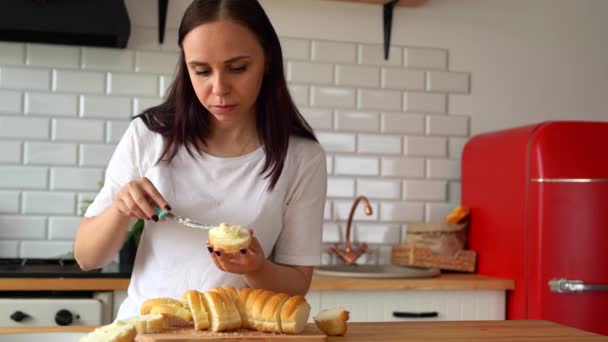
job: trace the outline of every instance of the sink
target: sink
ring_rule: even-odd
[[[338,264],[336,265],[324,265],[315,267],[314,272],[319,275],[342,277],[371,278],[425,278],[437,276],[440,274],[440,270],[436,268],[424,268],[400,266],[390,264],[376,265],[356,265]]]
[[[78,342],[80,338],[86,335],[86,333],[80,333],[72,332],[74,333],[54,332],[47,332],[43,333],[29,333],[7,334],[0,334],[0,342],[30,342],[34,341],[55,342]]]

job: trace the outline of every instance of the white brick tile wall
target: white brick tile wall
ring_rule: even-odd
[[[82,218],[80,217],[59,216],[57,217],[49,217],[48,225],[49,239],[54,240],[73,240],[75,236]]]
[[[402,93],[398,91],[384,90],[366,90],[358,89],[357,107],[364,110],[375,109],[386,111],[399,111],[402,107]]]
[[[379,132],[379,113],[367,112],[341,111],[337,111],[335,118],[335,126],[337,130],[342,131],[374,132]]]
[[[48,184],[47,179],[47,175],[48,171],[46,167],[32,167],[10,166],[0,166],[0,188],[9,189],[42,189],[46,188]]]
[[[400,243],[401,230],[399,225],[391,224],[380,224],[362,223],[358,223],[355,225],[351,238],[357,239],[353,241],[375,244],[396,244]]]
[[[392,88],[406,90],[425,90],[425,72],[420,70],[389,68],[382,68],[382,88]]]
[[[404,151],[405,155],[410,156],[419,156],[442,157],[447,157],[447,139],[443,137],[414,136],[405,136],[404,139]]]
[[[434,93],[412,92],[406,92],[404,95],[404,111],[409,112],[416,112],[439,113],[446,113],[447,99],[445,94]]]
[[[71,241],[67,242],[59,241],[24,241],[21,246],[20,256],[23,258],[55,258],[66,255],[67,253],[71,253],[73,249],[73,244]]]
[[[355,183],[353,178],[335,177],[328,177],[327,192],[327,196],[332,197],[350,197],[354,196],[355,190],[354,192]]]
[[[66,215],[75,214],[76,197],[74,193],[60,192],[33,192],[25,191],[22,196],[22,209],[24,214],[64,214]]]
[[[355,152],[355,148],[356,140],[354,134],[338,133],[332,133],[320,132],[316,134],[317,138],[324,149],[328,152]]]
[[[0,241],[0,257],[5,258],[17,258],[18,256],[18,242],[16,241]],[[2,48],[0,45],[0,49]]]
[[[0,137],[5,138],[36,139],[48,139],[49,135],[49,120],[44,118],[30,118],[20,117],[0,116]]]
[[[111,143],[117,143],[121,139],[128,127],[131,121],[107,121],[107,131],[106,142]]]
[[[424,204],[420,203],[400,202],[380,202],[380,218],[382,221],[397,222],[419,222],[423,221],[424,217]]]
[[[296,105],[302,105],[307,106],[309,103],[309,87],[305,85],[289,85],[289,90],[292,97]]]
[[[437,181],[415,180],[407,180],[403,182],[403,199],[408,200],[417,200],[440,201],[445,201],[447,196],[447,181]]]
[[[384,49],[382,45],[378,44],[360,44],[358,47],[358,62],[361,64],[375,65],[386,66],[402,66],[402,49],[395,47],[390,47],[389,52],[389,59],[385,61],[384,54]]]
[[[449,140],[449,158],[454,159],[461,159],[463,150],[465,146],[469,139],[468,138],[450,137]]]
[[[26,64],[37,66],[59,67],[74,68],[78,68],[80,64],[80,49],[76,47],[56,45],[34,44],[26,44]]]
[[[105,93],[106,89],[106,73],[100,72],[79,71],[69,70],[54,70],[53,73],[52,90],[60,92],[92,93],[101,94]]]
[[[284,59],[289,60],[295,59],[296,60],[308,60],[310,57],[310,53],[311,45],[310,41],[305,39],[287,38],[281,38],[280,40]]]
[[[85,69],[107,71],[130,71],[134,70],[134,52],[129,50],[106,48],[100,48],[84,47],[82,50],[82,68]]]
[[[147,74],[135,74],[119,73],[115,72],[110,74],[108,80],[109,80],[108,93],[114,95],[131,95],[154,96],[159,96],[160,93],[159,88],[159,76]]]
[[[324,208],[324,220],[330,220],[333,218],[332,211],[333,206],[332,205],[331,201],[326,201],[326,204]]]
[[[20,43],[6,42],[0,42],[0,51],[3,51],[0,55],[0,64],[23,64],[25,60],[25,44]]]
[[[313,106],[343,108],[354,108],[355,104],[356,93],[354,89],[330,87],[319,87],[313,86],[311,89],[311,103]]]
[[[82,102],[80,115],[85,118],[92,118],[127,119],[131,117],[132,113],[132,100],[128,97],[102,96],[86,95],[81,98],[81,102]]]
[[[427,203],[425,211],[425,220],[428,222],[443,222],[445,218],[453,209],[455,205],[448,203]]]
[[[436,71],[428,72],[428,79],[427,90],[435,92],[465,93],[469,93],[469,73],[459,72],[450,72]]]
[[[379,174],[379,167],[378,158],[368,157],[355,157],[339,156],[335,156],[335,160],[334,171],[336,175],[362,175],[375,176]]]
[[[141,113],[145,110],[152,107],[156,106],[162,103],[164,99],[160,98],[145,98],[139,97],[134,99],[134,108],[133,115],[136,115]]]
[[[170,52],[136,51],[135,56],[135,71],[139,72],[160,73],[165,73],[172,74],[176,71],[179,53]]]
[[[159,85],[160,91],[159,96],[161,97],[165,97],[173,81],[173,77],[172,77],[165,75],[161,75],[160,78]]]
[[[360,134],[358,136],[357,150],[362,153],[383,154],[401,154],[401,136],[382,135]]]
[[[104,133],[104,122],[97,120],[62,119],[54,119],[52,123],[52,136],[54,141],[75,141],[98,142],[103,141]]]
[[[19,212],[19,208],[20,194],[18,191],[6,191],[2,190],[0,193],[0,213],[5,214],[15,214]]]
[[[365,213],[364,208],[361,204],[357,207],[353,216],[353,221],[377,221],[379,216],[378,213],[378,207],[379,203],[378,201],[370,200],[370,205],[372,208],[372,214],[368,216]],[[334,214],[335,220],[340,221],[347,221],[353,204],[353,201],[337,200],[334,203]]]
[[[28,165],[75,165],[77,156],[76,151],[77,144],[42,142],[24,142],[24,163]]]
[[[2,215],[0,218],[0,228],[0,239],[44,239],[46,234],[46,217],[42,216],[26,216]]]
[[[378,87],[380,83],[380,73],[378,67],[368,66],[344,65],[336,65],[335,72],[335,76],[336,84],[342,86]]]
[[[23,94],[18,91],[4,90],[0,90],[0,113],[18,113],[22,112],[23,108],[22,104],[23,100]]]
[[[365,195],[371,199],[374,213],[368,218],[361,207],[357,209],[352,239],[372,244],[369,252],[360,262],[389,262],[390,245],[400,242],[403,227],[409,222],[440,218],[460,201],[460,158],[469,133],[469,119],[472,109],[470,73],[448,70],[448,49],[392,46],[389,60],[385,62],[382,45],[282,37],[285,70],[291,95],[327,152],[328,196],[324,213],[325,226],[323,238],[325,242],[344,241],[345,223],[356,195]],[[0,230],[0,255],[51,257],[69,252],[81,218],[83,201],[96,197],[108,160],[131,121],[130,117],[161,103],[166,90],[172,82],[179,51],[174,44],[157,44],[155,30],[142,28],[133,33],[129,46],[138,46],[138,50],[44,45],[0,42],[0,148],[4,152],[0,159],[0,226],[20,227],[17,231]],[[325,253],[324,262],[338,262],[336,257]],[[166,34],[177,35],[177,30],[169,30]]]
[[[449,94],[448,113],[453,114],[470,115],[473,111],[472,95],[455,94]]]
[[[15,141],[0,141],[0,150],[3,153],[0,153],[0,163],[21,163],[21,155],[22,143]]]
[[[2,67],[0,70],[0,87],[7,88],[35,90],[49,90],[51,82],[50,69],[19,67]]]
[[[311,55],[313,61],[326,62],[349,63],[356,63],[357,49],[356,43],[341,42],[323,41],[313,40],[311,48],[312,53]]]
[[[115,145],[88,144],[81,144],[79,147],[79,166],[98,166],[103,167],[107,166],[110,159],[115,149]]]
[[[425,175],[425,160],[420,158],[390,158],[386,157],[381,159],[381,175],[384,176],[412,177],[413,178],[423,178]]]
[[[76,116],[78,108],[78,96],[71,94],[41,93],[31,92],[25,92],[25,113],[28,114],[42,115],[63,116]]]
[[[421,135],[425,133],[425,119],[424,115],[417,114],[395,113],[381,113],[381,132],[386,133],[416,134]]]
[[[455,204],[457,205],[461,203],[461,184],[462,183],[453,181],[449,183],[449,203]]]
[[[311,126],[314,129],[323,129],[330,130],[333,125],[333,115],[332,111],[328,109],[308,108],[300,108],[299,110],[305,119]]]
[[[447,50],[441,49],[417,48],[404,48],[403,59],[404,66],[411,68],[437,69],[442,70],[447,69],[447,61],[448,59]]]
[[[400,199],[401,195],[401,188],[399,180],[366,179],[357,179],[357,194],[365,196],[372,199]]]
[[[312,63],[297,61],[287,63],[287,80],[291,82],[309,83],[318,84],[331,84],[333,81],[333,64],[317,63]]]
[[[465,116],[461,116],[451,115],[447,116],[439,115],[428,115],[427,118],[427,134],[432,135],[455,136],[465,137],[469,135],[469,117]]]
[[[427,177],[433,179],[446,179],[453,180],[460,179],[461,173],[461,165],[460,160],[431,159],[427,160]]]
[[[103,179],[103,169],[85,168],[62,168],[56,167],[50,169],[50,188],[53,190],[75,190],[94,191],[98,190],[98,182]]]

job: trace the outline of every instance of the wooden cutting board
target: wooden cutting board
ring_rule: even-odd
[[[212,341],[253,341],[257,342],[266,341],[295,341],[316,342],[327,341],[326,336],[313,324],[308,324],[303,332],[297,335],[280,334],[266,333],[250,330],[241,329],[237,331],[220,332],[202,331],[196,331],[192,328],[182,329],[167,330],[162,333],[152,334],[138,335],[135,340],[137,342],[189,342]]]

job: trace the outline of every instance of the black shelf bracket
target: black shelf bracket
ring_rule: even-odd
[[[389,56],[390,45],[391,39],[392,23],[394,8],[400,0],[391,0],[383,5],[383,21],[384,43],[384,56],[385,60],[388,60]]]
[[[164,41],[165,31],[167,12],[168,4],[168,0],[158,0],[158,34],[159,44],[163,44]]]

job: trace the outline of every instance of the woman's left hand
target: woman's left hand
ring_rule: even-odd
[[[259,271],[263,266],[266,260],[263,250],[257,239],[253,235],[253,230],[249,229],[249,233],[251,237],[251,243],[246,249],[242,249],[238,252],[232,253],[226,253],[222,250],[213,246],[207,241],[207,248],[210,253],[212,259],[218,268],[219,269],[226,272],[240,274],[245,274]]]

